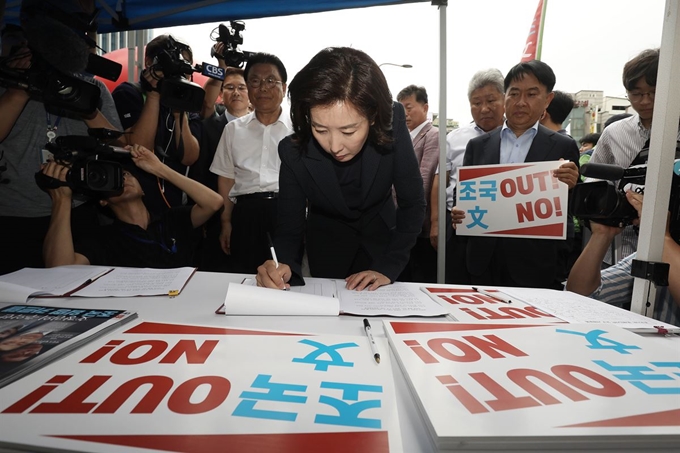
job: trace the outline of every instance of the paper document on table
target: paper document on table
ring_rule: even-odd
[[[334,280],[322,278],[306,277],[304,279],[305,285],[301,286],[291,286],[289,291],[313,295],[329,297],[337,297],[336,284]],[[245,285],[257,286],[255,278],[245,278],[242,283]]]
[[[73,293],[72,296],[89,297],[120,297],[165,295],[174,296],[178,295],[195,272],[197,268],[187,267],[180,268],[161,269],[151,268],[117,268],[103,277],[97,279],[82,289]]]
[[[0,302],[11,303],[26,303],[30,297],[46,296],[55,297],[67,297],[77,290],[113,268],[108,267],[79,265],[71,266],[62,266],[51,268],[26,268],[0,276]]]
[[[505,292],[531,305],[571,323],[590,324],[613,324],[626,329],[638,332],[659,332],[658,326],[669,332],[680,332],[680,328],[603,302],[568,291],[562,291],[546,289],[528,288],[504,288]]]
[[[223,307],[218,308],[217,314],[224,308],[224,315],[255,315],[272,316],[276,315],[309,316],[339,316],[339,306],[337,298],[320,296],[311,294],[260,287],[237,283],[229,283]]]
[[[383,286],[374,291],[365,290],[361,291],[349,290],[345,286],[345,282],[337,279],[336,283],[340,305],[341,314],[348,314],[366,316],[393,316],[397,317],[416,316],[430,317],[437,316],[445,316],[449,311],[422,292],[417,285],[397,282],[390,285]]]

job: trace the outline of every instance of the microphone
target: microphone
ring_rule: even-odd
[[[204,62],[202,65],[196,65],[194,70],[200,71],[202,75],[209,77],[214,79],[223,81],[225,76],[225,70],[217,66],[209,64]]]
[[[586,163],[580,167],[580,174],[586,177],[599,179],[613,181],[619,180],[623,178],[625,171],[625,169],[619,166],[610,164]]]
[[[87,66],[90,53],[88,46],[82,38],[67,26],[47,16],[34,15],[28,20],[24,21],[22,25],[29,44],[29,48],[41,57],[57,70],[67,74],[83,72]]]

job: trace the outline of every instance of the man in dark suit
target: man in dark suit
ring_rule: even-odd
[[[504,80],[506,121],[503,127],[471,140],[467,145],[463,166],[566,160],[554,173],[558,180],[567,184],[570,189],[574,187],[579,177],[578,168],[579,150],[573,139],[550,130],[539,124],[539,120],[552,99],[555,76],[551,68],[541,61],[535,60],[513,66]],[[468,283],[482,285],[536,287],[562,289],[561,270],[565,267],[559,252],[563,244],[560,240],[483,237],[460,237],[464,251],[456,265],[465,267]],[[465,212],[454,207],[451,217],[454,227],[463,221]]]
[[[428,119],[428,111],[429,107],[427,91],[423,86],[410,85],[398,92],[397,99],[404,107],[406,114],[406,123],[412,140],[415,153],[420,169],[420,173],[423,180],[423,189],[427,204],[425,217],[422,230],[411,252],[409,262],[399,278],[400,281],[423,282],[435,283],[437,270],[437,254],[430,242],[431,191],[435,172],[439,161],[439,146],[438,129]]]

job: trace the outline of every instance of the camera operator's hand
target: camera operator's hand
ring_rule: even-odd
[[[642,207],[644,195],[643,194],[628,190],[626,194],[627,201],[630,203],[633,208],[635,208],[638,214],[638,218],[631,222],[635,225],[639,225],[642,213]]]
[[[565,161],[557,170],[553,171],[553,176],[557,178],[560,181],[568,185],[568,188],[571,189],[575,186],[578,181],[580,176],[579,171],[577,166],[574,162],[570,161]],[[560,161],[564,161],[564,159],[560,157]]]
[[[143,146],[138,144],[125,147],[130,151],[132,160],[137,167],[155,176],[159,176],[160,173],[165,166],[154,153]]]
[[[7,58],[6,62],[8,68],[23,71],[31,68],[31,59],[33,55],[27,45],[25,44],[12,51],[12,54]],[[21,88],[12,87],[7,89],[7,92],[11,93],[18,100],[25,102],[28,100],[28,92]]]
[[[599,236],[611,242],[615,236],[619,234],[623,231],[623,227],[612,226],[599,223],[593,220],[590,220],[590,227],[592,236]]]
[[[28,46],[24,44],[14,50],[7,60],[7,66],[12,69],[18,69],[23,70],[31,68],[32,53]]]
[[[218,66],[223,69],[227,69],[227,65],[225,59],[223,58],[223,54],[225,49],[225,45],[221,42],[217,42],[213,47],[213,52],[215,56],[215,57],[218,61]]]
[[[69,167],[59,164],[53,161],[49,161],[48,163],[42,165],[41,168],[42,173],[47,176],[60,181],[65,182],[68,173],[70,169]],[[46,190],[54,203],[63,200],[67,201],[69,204],[72,197],[72,190],[67,184],[54,189],[51,188]]]
[[[142,76],[149,84],[154,90],[157,90],[158,83],[164,78],[163,72],[159,70],[155,70],[149,67],[142,71]]]

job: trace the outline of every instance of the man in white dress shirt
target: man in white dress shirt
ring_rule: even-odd
[[[473,76],[469,84],[468,95],[473,122],[453,130],[447,136],[447,154],[446,167],[448,178],[448,182],[446,190],[447,198],[446,228],[447,236],[446,283],[454,282],[456,276],[450,258],[455,251],[455,232],[451,226],[450,215],[451,210],[455,204],[455,189],[457,181],[457,168],[462,165],[465,151],[468,141],[473,138],[495,129],[503,124],[504,116],[504,75],[497,69],[486,69],[478,72]],[[439,177],[435,175],[431,193],[431,223],[430,240],[433,247],[437,248],[438,238],[438,195]]]
[[[244,71],[250,102],[255,110],[251,113],[229,122],[221,136],[210,171],[218,175],[218,190],[224,199],[224,209],[221,216],[220,244],[224,253],[232,255],[235,261],[234,272],[254,274],[261,263],[271,258],[267,240],[267,232],[273,234],[276,222],[278,193],[278,178],[280,163],[278,155],[278,142],[293,131],[288,112],[281,107],[286,91],[287,74],[283,63],[274,55],[259,52],[250,57]]]

